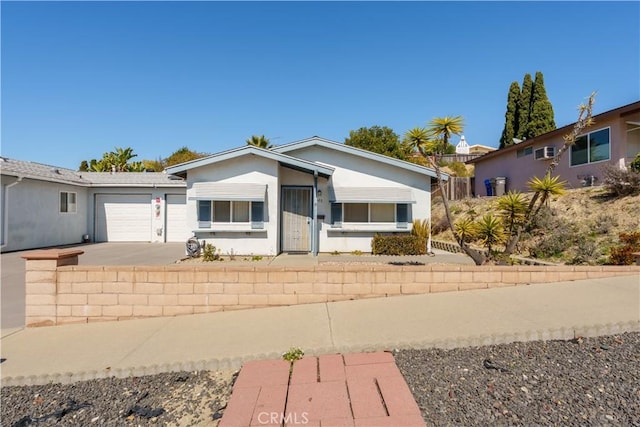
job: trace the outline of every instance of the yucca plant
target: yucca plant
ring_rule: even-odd
[[[468,217],[464,217],[457,221],[454,226],[455,230],[463,241],[468,243],[476,239],[477,231],[477,223]]]
[[[560,181],[560,176],[551,177],[551,174],[546,174],[543,178],[535,177],[531,179],[528,183],[530,189],[535,192],[539,192],[541,196],[541,204],[545,204],[548,200],[548,196],[558,196],[566,193],[565,188],[567,181]]]
[[[493,248],[496,245],[504,242],[506,235],[503,224],[500,218],[490,213],[483,216],[476,224],[477,230],[476,228],[477,237],[488,250],[490,257],[492,256]]]
[[[525,222],[528,203],[528,198],[520,192],[511,191],[497,199],[496,206],[499,212],[498,214],[502,219],[507,228],[509,235],[512,235],[517,227]]]

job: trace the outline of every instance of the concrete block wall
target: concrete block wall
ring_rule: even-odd
[[[442,265],[408,266],[376,265],[332,265],[294,268],[282,267],[203,265],[133,266],[80,266],[68,261],[33,259],[27,259],[26,277],[27,301],[27,326],[39,326],[179,315],[286,305],[340,301],[353,299],[467,290],[616,276],[640,274],[640,266],[595,266],[478,266]]]

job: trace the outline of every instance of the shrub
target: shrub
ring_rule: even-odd
[[[204,248],[203,251],[203,261],[208,262],[219,260],[220,258],[219,252],[216,252],[216,247],[209,243],[207,243]]]
[[[422,220],[415,220],[413,221],[411,234],[428,240],[429,234],[430,222],[427,218]]]
[[[610,264],[619,265],[631,265],[634,263],[635,259],[632,253],[640,251],[640,231],[629,233],[620,233],[619,238],[621,244],[620,246],[611,248],[611,251],[609,260]]]
[[[375,235],[372,240],[372,253],[375,255],[422,255],[426,253],[426,241],[424,238],[409,234],[404,234],[400,235]]]
[[[633,161],[630,163],[629,168],[633,171],[637,173],[640,173],[640,153],[638,153],[635,157]]]
[[[614,165],[608,164],[602,167],[604,177],[603,184],[609,192],[619,197],[623,196],[632,195],[640,192],[640,173],[631,168],[626,169],[622,169]]]

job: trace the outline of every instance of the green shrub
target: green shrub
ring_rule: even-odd
[[[640,153],[639,153],[635,156],[634,160],[630,163],[629,168],[633,171],[637,173],[640,173]]]
[[[636,252],[640,252],[640,231],[629,233],[620,233],[619,238],[621,244],[620,246],[611,248],[611,251],[609,260],[610,264],[619,265],[631,265],[634,263],[635,259],[632,253]]]
[[[426,254],[426,239],[410,234],[402,234],[400,235],[376,235],[372,240],[372,253],[375,255],[421,255]]]
[[[219,252],[216,252],[216,247],[209,243],[207,243],[204,248],[203,251],[203,261],[208,262],[210,262],[215,261],[220,259],[220,255]]]

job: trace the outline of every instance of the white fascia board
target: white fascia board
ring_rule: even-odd
[[[284,153],[312,146],[319,146],[351,154],[394,166],[432,177],[436,178],[436,174],[433,169],[425,167],[408,162],[358,148],[349,146],[341,143],[317,137],[315,137],[279,146],[272,149],[272,150],[280,153]],[[449,175],[443,173],[442,178],[448,181]]]
[[[251,154],[301,168],[306,170],[313,171],[326,175],[332,175],[334,169],[329,167],[320,165],[309,161],[293,157],[277,152],[271,150],[267,150],[252,146],[247,146],[219,153],[203,158],[167,168],[166,170],[168,174],[174,174],[184,172],[195,168],[212,164],[239,157],[244,155]]]

